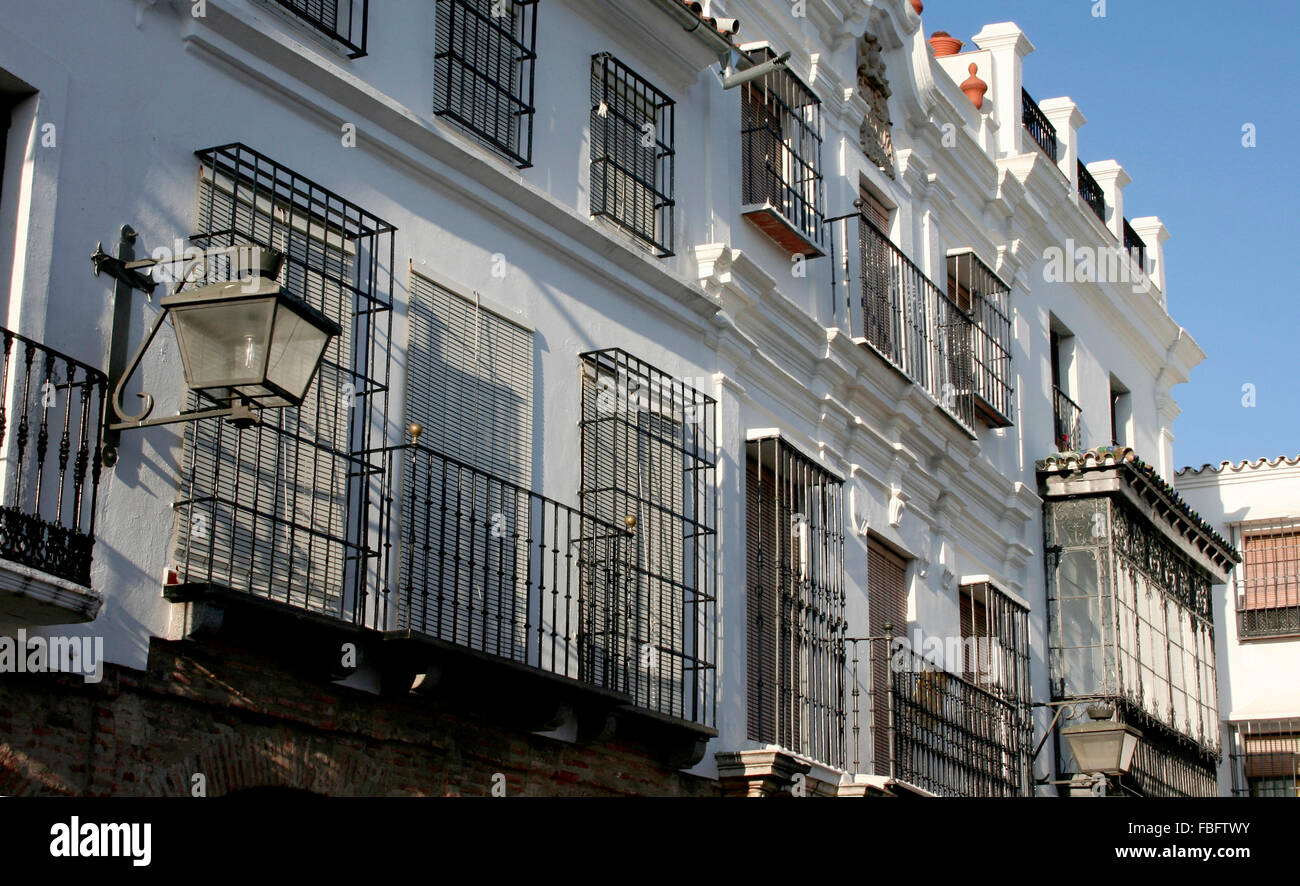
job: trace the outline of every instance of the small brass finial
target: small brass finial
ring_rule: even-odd
[[[419,438],[423,432],[423,426],[418,422],[413,422],[407,426],[408,433],[412,438],[412,442],[418,444]]]
[[[633,515],[626,515],[624,519],[625,525],[628,531],[631,532],[635,529],[637,522],[637,518]]]

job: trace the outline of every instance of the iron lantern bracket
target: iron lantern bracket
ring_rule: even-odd
[[[113,317],[107,374],[112,415],[107,415],[103,437],[102,464],[111,468],[117,463],[121,431],[193,421],[206,418],[225,417],[241,429],[260,423],[260,417],[246,398],[228,407],[188,411],[159,419],[148,419],[154,404],[153,396],[145,391],[137,394],[144,402],[143,410],[135,414],[128,413],[121,401],[126,383],[135,373],[143,357],[170,312],[165,306],[160,311],[135,354],[128,360],[127,355],[131,321],[131,292],[138,290],[151,295],[159,284],[142,273],[143,269],[190,260],[189,255],[172,259],[135,259],[136,231],[129,225],[123,225],[116,257],[106,253],[100,242],[91,256],[95,276],[105,273],[114,278]],[[231,251],[234,247],[222,247],[202,251],[203,258]],[[186,282],[180,278],[174,291],[179,292]],[[106,421],[115,416],[118,421]]]

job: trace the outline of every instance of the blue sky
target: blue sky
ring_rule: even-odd
[[[1208,355],[1186,384],[1173,389],[1183,413],[1175,424],[1177,466],[1300,453],[1300,395],[1292,362],[1300,353],[1300,310],[1296,285],[1280,271],[1300,258],[1300,62],[1293,45],[1300,28],[1300,2],[1275,0],[1228,3],[1205,0],[1107,0],[1104,19],[1093,17],[1094,0],[925,0],[923,22],[927,35],[941,29],[966,42],[988,22],[1015,21],[1037,49],[1026,59],[1025,88],[1038,100],[1068,94],[1089,120],[1079,135],[1085,162],[1114,158],[1134,179],[1124,192],[1127,217],[1159,216],[1172,234],[1166,245],[1169,310]],[[1255,124],[1257,147],[1242,147],[1242,126]],[[1243,407],[1243,385],[1255,385],[1255,407]]]

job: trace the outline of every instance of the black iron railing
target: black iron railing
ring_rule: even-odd
[[[367,55],[368,17],[369,0],[273,0],[280,6],[288,10],[330,39],[347,48],[352,59]]]
[[[1031,792],[1029,719],[1022,700],[1001,697],[920,657],[891,637],[849,639],[849,741],[852,772],[888,777],[941,796],[1028,796]]]
[[[1058,158],[1058,142],[1056,129],[1026,90],[1022,90],[1023,112],[1022,117],[1024,126],[1038,146],[1055,162]]]
[[[399,502],[384,545],[396,544],[396,557],[389,557],[382,586],[394,607],[395,627],[557,674],[623,692],[650,655],[639,648],[628,625],[649,615],[638,608],[628,562],[631,535],[626,528],[605,523],[582,512],[425,447],[411,444],[385,450],[385,499]]]
[[[1092,175],[1087,169],[1083,162],[1079,161],[1077,166],[1078,174],[1078,191],[1081,198],[1092,210],[1100,221],[1105,222],[1105,199],[1103,190]]]
[[[862,213],[828,220],[839,224],[833,233],[832,253],[843,247],[846,253],[836,272],[847,283],[845,305],[852,335],[861,338],[882,357],[927,391],[937,403],[969,432],[974,433],[973,323],[971,316],[937,286]],[[852,245],[851,221],[857,219],[857,243]],[[848,252],[851,247],[857,254],[858,266],[853,269]],[[989,358],[996,363],[996,354],[990,351]],[[851,279],[856,269],[858,280]]]
[[[822,196],[820,102],[813,92],[788,70],[780,69],[742,88],[742,203],[753,206],[769,205],[781,214],[803,237],[816,246],[822,243]]]
[[[1055,445],[1060,453],[1081,449],[1081,407],[1054,385],[1053,394]]]
[[[948,298],[972,317],[971,334],[972,388],[976,409],[982,419],[995,428],[1011,425],[1013,380],[1011,351],[1012,333],[1009,302],[1010,288],[971,251],[949,256],[947,262]]]
[[[1145,273],[1146,267],[1145,259],[1146,247],[1145,242],[1134,230],[1126,218],[1123,225],[1124,237],[1124,246],[1134,260]]]
[[[452,119],[483,142],[521,167],[530,167],[533,138],[534,88],[537,0],[437,0],[435,9],[434,114]]]
[[[3,366],[0,370],[0,451],[4,458],[4,470],[0,477],[0,556],[89,588],[94,536],[97,491],[101,473],[101,432],[107,383],[104,372],[16,333],[3,328]]]

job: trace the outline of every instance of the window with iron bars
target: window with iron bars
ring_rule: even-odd
[[[368,17],[369,0],[271,0],[277,5],[289,11],[329,39],[335,41],[348,50],[349,57],[358,58],[367,55]]]
[[[820,102],[812,90],[787,69],[780,68],[742,88],[742,202],[748,207],[769,207],[783,217],[820,255],[823,233]],[[759,62],[776,56],[772,50],[765,48],[757,52]]]
[[[1230,724],[1230,757],[1234,796],[1300,797],[1300,718],[1243,721]]]
[[[305,609],[359,622],[364,619],[360,581],[363,564],[377,555],[360,540],[366,509],[365,478],[379,471],[383,460],[371,450],[386,423],[390,361],[393,243],[395,228],[327,189],[242,144],[199,150],[198,223],[191,243],[199,248],[250,244],[275,249],[286,256],[279,283],[342,326],[342,333],[330,341],[315,380],[300,407],[263,411],[261,424],[241,430],[218,418],[186,423],[179,496],[176,506],[175,564],[180,584],[212,586],[258,595]],[[198,396],[191,394],[190,408],[199,407]]]
[[[653,248],[660,257],[673,255],[674,161],[674,101],[606,52],[592,57],[591,110],[591,169],[590,198],[592,215],[607,218]]]
[[[845,597],[843,582],[843,482],[776,435],[747,443],[746,523],[747,529],[747,624],[748,736],[754,740],[778,745],[833,766],[842,765],[844,753]]]
[[[1281,520],[1245,525],[1240,528],[1242,563],[1237,571],[1236,607],[1238,622],[1238,638],[1245,639],[1300,635],[1300,518],[1287,518]]]
[[[971,251],[947,256],[947,297],[972,318],[970,346],[972,382],[975,412],[990,427],[1006,427],[1011,425],[1013,384],[1011,348],[1012,332],[1009,304],[1010,288]]]
[[[981,688],[1003,698],[1018,701],[1023,704],[1029,702],[1029,643],[1028,610],[985,580],[961,586],[959,590],[960,625],[963,644],[963,676]]]
[[[536,29],[537,0],[436,0],[435,23],[435,65],[434,114],[454,120],[484,143],[522,167],[531,166]]]
[[[670,716],[711,724],[714,718],[716,653],[716,462],[714,437],[716,401],[694,387],[704,380],[675,378],[618,348],[581,354],[582,378],[580,503],[583,512],[598,520],[630,529],[625,566],[631,577],[623,586],[623,598],[590,613],[585,622],[590,657],[585,669],[588,679],[634,697],[639,706]]]

